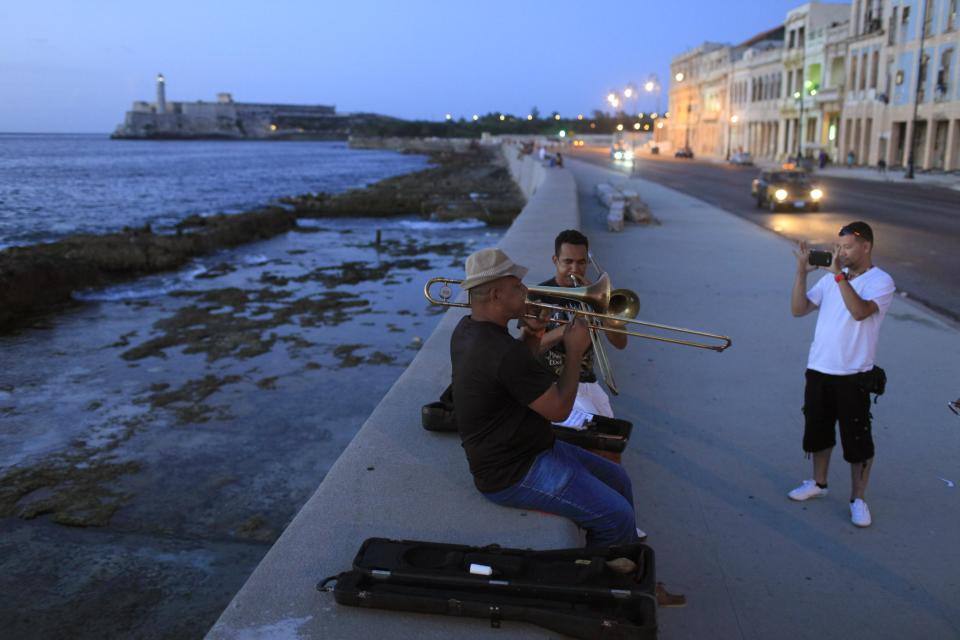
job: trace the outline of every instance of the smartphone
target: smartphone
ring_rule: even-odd
[[[811,250],[808,255],[808,261],[810,265],[826,267],[829,267],[832,261],[832,253],[828,251]]]

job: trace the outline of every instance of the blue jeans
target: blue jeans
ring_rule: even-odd
[[[521,481],[502,491],[483,494],[491,501],[502,506],[543,511],[568,518],[587,531],[587,547],[626,544],[638,541],[631,480],[621,466],[576,446],[557,440],[552,448],[539,454],[526,475]]]

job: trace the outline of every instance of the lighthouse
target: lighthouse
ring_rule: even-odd
[[[159,72],[156,79],[157,88],[156,111],[158,113],[166,113],[165,87],[165,81],[164,76]]]

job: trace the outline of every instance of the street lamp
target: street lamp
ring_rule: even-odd
[[[914,168],[915,164],[914,151],[916,137],[918,106],[922,86],[921,83],[921,73],[924,69],[925,61],[924,47],[926,32],[925,26],[926,18],[926,3],[924,3],[923,15],[921,16],[920,23],[921,30],[920,45],[918,52],[918,60],[917,81],[914,96],[914,102],[911,123],[911,133],[910,140],[906,142],[910,145],[909,146],[907,166],[907,170],[904,176],[907,179],[914,179]]]
[[[678,72],[674,77],[675,81],[679,83],[683,81],[685,76],[682,72]]]
[[[644,87],[647,93],[651,93],[656,92],[656,107],[655,111],[659,114],[660,108],[660,103],[661,85],[656,74],[651,74],[645,84]],[[679,76],[678,82],[682,80],[683,74],[678,72],[677,76]]]
[[[729,160],[731,156],[731,152],[732,140],[733,131],[732,126],[737,124],[739,117],[736,115],[732,115],[729,120],[731,124],[731,128],[728,131],[728,140],[726,156],[727,160]]]

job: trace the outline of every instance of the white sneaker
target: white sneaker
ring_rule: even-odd
[[[869,509],[867,505],[863,500],[858,498],[853,501],[850,505],[851,516],[851,520],[854,525],[861,528],[870,526],[872,521]]]
[[[637,526],[636,530],[639,541],[644,541],[647,537],[647,533],[642,530],[638,527]]]
[[[788,493],[789,498],[796,501],[804,501],[813,498],[825,497],[828,493],[828,488],[820,488],[813,479],[804,481],[801,485]]]

